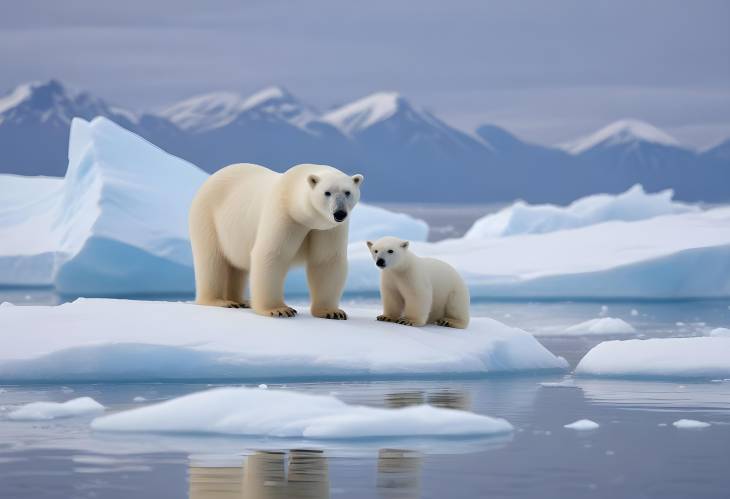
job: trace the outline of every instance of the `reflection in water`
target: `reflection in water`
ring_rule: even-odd
[[[420,497],[420,474],[421,458],[419,454],[411,451],[399,449],[381,449],[378,454],[377,487],[379,497],[388,498],[398,498],[403,499]]]
[[[471,403],[469,396],[465,391],[460,391],[449,389],[443,389],[432,393],[428,393],[423,391],[407,391],[390,393],[385,395],[385,406],[392,408],[399,408],[416,405],[427,404],[438,407],[465,410],[470,409]]]
[[[191,464],[189,468],[189,499],[329,499],[329,483],[327,459],[321,450],[298,449],[289,451],[287,475],[287,453],[278,451],[260,451],[248,456],[243,466],[196,466]]]

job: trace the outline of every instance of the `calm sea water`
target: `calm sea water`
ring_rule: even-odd
[[[114,436],[90,432],[87,418],[34,422],[11,422],[0,418],[0,498],[317,498],[322,497],[373,498],[479,498],[483,497],[548,498],[726,498],[730,487],[730,382],[671,382],[577,379],[572,387],[541,386],[571,376],[555,374],[539,376],[504,376],[476,379],[286,383],[285,389],[334,395],[349,403],[388,407],[427,403],[506,418],[517,428],[509,437],[470,439],[398,439],[330,442],[224,437],[130,435]],[[700,301],[692,302],[477,302],[472,311],[531,331],[571,325],[603,314],[628,320],[643,337],[701,335],[709,328],[730,325],[730,301]],[[140,406],[212,387],[207,384],[110,384],[2,386],[0,414],[15,405],[41,400],[61,401],[88,394],[113,411]],[[594,345],[606,338],[553,338],[540,340],[552,351],[567,358],[572,366]],[[54,303],[61,300],[49,292],[0,291],[0,300],[21,303]],[[600,423],[598,430],[577,433],[562,426],[584,417]],[[671,423],[684,417],[713,423],[708,429],[678,430]],[[346,305],[376,305],[370,298],[348,297]],[[268,383],[271,390],[284,386],[262,379],[249,384]],[[145,403],[134,402],[134,397],[145,397]]]

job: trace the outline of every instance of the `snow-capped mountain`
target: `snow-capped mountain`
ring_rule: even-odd
[[[281,87],[268,87],[248,97],[226,92],[200,95],[172,105],[157,114],[131,112],[114,106],[86,92],[75,91],[53,81],[20,85],[0,99],[0,172],[62,176],[66,171],[68,135],[71,118],[104,116],[175,155],[192,162],[210,172],[237,161],[260,163],[281,171],[299,162],[331,163],[347,171],[363,173],[367,177],[365,199],[379,201],[481,202],[506,201],[519,198],[535,202],[568,202],[593,192],[621,192],[638,182],[651,191],[674,188],[678,199],[714,201],[730,200],[730,140],[700,154],[680,146],[673,137],[647,123],[625,119],[556,149],[529,143],[496,126],[484,124],[471,134],[458,130],[395,92],[378,92],[322,114]]]
[[[606,148],[630,145],[642,142],[668,146],[679,147],[679,141],[665,132],[648,123],[633,119],[627,119],[614,122],[587,136],[560,146],[563,149],[572,154],[577,155],[598,147]]]

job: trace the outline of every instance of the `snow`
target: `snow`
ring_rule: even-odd
[[[100,299],[80,299],[60,306],[14,306],[0,309],[0,380],[57,382],[128,380],[143,381],[209,379],[256,379],[269,382],[274,378],[340,378],[401,377],[431,375],[514,373],[543,370],[565,370],[567,363],[549,352],[530,334],[488,318],[473,318],[467,331],[433,326],[416,328],[375,321],[378,310],[348,310],[349,321],[336,321],[313,318],[303,309],[296,318],[288,320],[259,316],[249,310],[208,307],[185,303]]]
[[[696,420],[686,419],[681,419],[672,423],[676,428],[683,429],[693,429],[706,428],[712,425],[709,423]]]
[[[575,372],[581,375],[613,377],[680,378],[721,378],[730,377],[730,342],[726,338],[712,337],[693,337],[691,338],[658,338],[643,340],[638,339],[606,341],[592,348],[582,359],[577,366]]]
[[[91,397],[80,397],[62,403],[54,402],[35,402],[24,405],[8,413],[7,418],[13,420],[40,421],[79,416],[92,415],[98,414],[103,412],[105,408]]]
[[[92,422],[92,429],[100,431],[178,433],[204,433],[293,438],[336,439],[403,436],[460,436],[502,434],[512,431],[512,425],[505,420],[452,409],[437,408],[425,405],[391,409],[349,405],[331,396],[305,394],[282,390],[262,390],[241,387],[216,389],[191,394],[160,403],[98,418]]]
[[[104,118],[96,118],[91,123],[77,118],[72,123],[68,170],[65,179],[0,175],[0,286],[29,286],[52,285],[61,293],[84,295],[115,295],[153,293],[191,293],[193,289],[192,258],[188,236],[187,214],[192,198],[208,175],[193,165],[169,154]],[[352,214],[351,240],[363,240],[397,232],[413,240],[424,240],[429,232],[426,224],[407,215],[391,213],[383,209],[362,204]]]
[[[160,115],[168,119],[183,130],[200,132],[224,126],[232,122],[238,115],[242,102],[238,94],[230,92],[217,92],[197,96],[181,101],[162,111]]]
[[[657,144],[672,146],[679,145],[679,142],[672,136],[648,123],[642,121],[631,119],[624,119],[612,123],[592,134],[572,142],[559,146],[570,153],[576,155],[580,154],[597,146],[606,146],[629,143],[637,141],[644,141]]]
[[[10,92],[0,98],[0,114],[5,112],[17,106],[32,95],[33,87],[39,83],[27,83],[25,84],[19,85]]]
[[[323,116],[321,120],[338,128],[344,133],[353,135],[371,126],[376,123],[391,117],[396,113],[402,101],[402,97],[396,92],[378,92],[331,111]]]
[[[494,214],[488,215],[476,221],[464,238],[475,239],[509,236],[520,234],[538,234],[587,226],[614,220],[632,221],[641,220],[658,216],[699,211],[699,207],[672,201],[673,191],[667,190],[656,193],[646,193],[641,185],[637,184],[621,194],[616,195],[604,194],[591,195],[580,199],[565,207],[553,205],[531,205],[520,201]]]
[[[730,338],[730,329],[728,328],[714,328],[716,329],[712,329],[709,333],[709,336],[713,337],[717,337]]]
[[[563,426],[568,429],[572,429],[578,431],[582,431],[593,430],[599,428],[600,426],[599,424],[591,420],[587,419],[582,419]]]

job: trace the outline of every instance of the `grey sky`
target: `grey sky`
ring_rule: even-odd
[[[505,1],[462,2],[437,0],[403,1],[259,1],[127,0],[123,2],[28,0],[4,3],[0,11],[0,89],[8,89],[25,80],[55,78],[136,110],[160,107],[193,94],[218,90],[233,90],[245,95],[269,84],[281,84],[305,100],[325,109],[377,90],[395,90],[467,131],[484,122],[502,125],[525,138],[547,144],[568,140],[623,117],[641,118],[661,127],[689,145],[704,147],[730,136],[730,2],[721,0]]]

